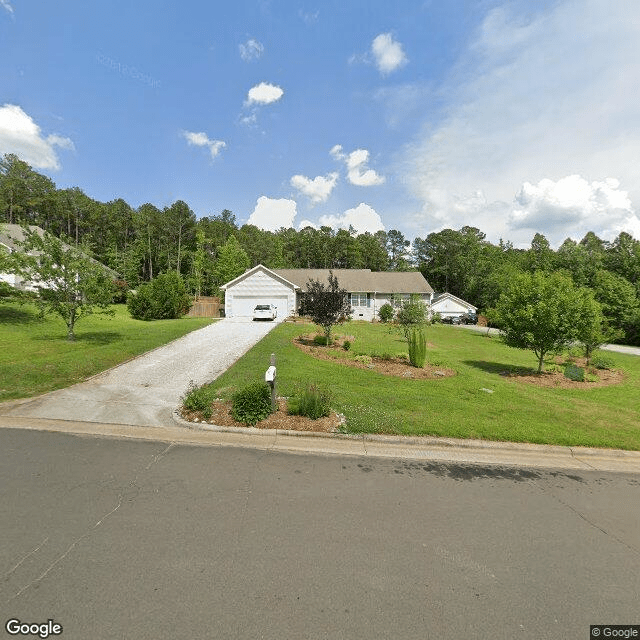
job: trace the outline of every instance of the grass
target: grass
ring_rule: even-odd
[[[503,372],[534,372],[537,367],[533,353],[506,347],[499,338],[443,325],[427,327],[427,363],[453,368],[457,376],[435,380],[415,380],[384,376],[376,372],[343,366],[338,358],[334,361],[316,360],[293,346],[292,340],[297,335],[314,331],[314,326],[284,323],[276,328],[211,385],[212,393],[225,398],[252,380],[262,380],[272,352],[277,355],[278,395],[291,396],[301,384],[319,384],[331,389],[334,409],[345,414],[347,432],[445,436],[449,437],[640,450],[640,357],[614,353],[606,354],[626,376],[621,384],[592,389],[587,382],[573,389],[543,388],[505,378]],[[340,352],[342,357],[407,353],[406,340],[383,325],[351,321],[335,333],[354,336],[350,353]]]
[[[62,319],[52,316],[40,319],[34,304],[19,305],[11,302],[1,302],[0,310],[0,401],[29,397],[71,385],[138,355],[169,342],[210,323],[210,318],[190,318],[145,322],[132,319],[124,305],[114,305],[115,316],[94,315],[81,319],[76,328],[76,342],[68,342],[66,326]]]

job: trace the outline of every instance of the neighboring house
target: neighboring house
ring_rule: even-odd
[[[279,317],[294,315],[298,310],[310,279],[328,284],[329,269],[269,269],[259,264],[220,288],[225,291],[225,312],[227,317],[250,317],[256,304],[272,304],[277,307]],[[420,272],[373,272],[368,269],[335,269],[331,270],[338,280],[339,287],[347,290],[353,311],[353,319],[371,320],[377,317],[380,307],[386,303],[396,304],[417,294],[427,305],[431,303],[433,290]]]
[[[477,308],[469,303],[449,293],[442,293],[434,295],[431,305],[431,313],[437,313],[442,317],[454,317],[459,316],[465,313],[477,313]]]
[[[11,224],[0,224],[0,250],[10,253],[23,251],[19,243],[25,240],[24,230],[21,225]],[[6,282],[15,288],[27,291],[37,291],[38,285],[46,288],[46,284],[38,283],[23,279],[22,277],[13,273],[4,273],[0,272],[0,281]],[[28,229],[36,231],[38,235],[42,237],[45,232],[40,226],[30,225]],[[115,281],[119,276],[117,273],[104,265],[101,265],[105,270]],[[90,259],[97,264],[102,264],[91,258]]]

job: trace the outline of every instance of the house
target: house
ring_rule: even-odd
[[[297,313],[310,278],[328,284],[329,269],[268,269],[262,265],[258,265],[221,287],[225,292],[225,313],[227,317],[251,317],[256,304],[272,304],[277,307],[279,317],[286,317]],[[353,319],[372,320],[377,317],[380,307],[386,303],[399,305],[402,300],[407,300],[413,295],[417,295],[429,306],[434,292],[420,272],[373,272],[369,269],[336,269],[331,270],[338,280],[339,286],[347,290],[353,311]]]
[[[441,293],[434,295],[431,305],[431,313],[437,313],[442,317],[456,317],[466,313],[477,313],[477,308],[469,303],[449,293]]]
[[[20,225],[14,224],[0,224],[0,252],[12,253],[23,251],[20,243],[25,240],[24,228]],[[0,272],[0,282],[5,282],[18,289],[29,291],[37,291],[38,287],[36,282],[29,281],[14,273],[6,273]],[[88,258],[93,262],[103,267],[106,273],[113,279],[118,279],[119,275],[118,273],[102,264],[92,258]],[[34,225],[30,225],[29,229],[37,233],[41,237],[46,233],[41,227]],[[72,247],[63,243],[65,250]],[[39,283],[39,286],[46,287],[46,283]],[[38,252],[34,252],[30,255],[38,255]]]

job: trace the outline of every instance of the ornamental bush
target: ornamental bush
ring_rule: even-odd
[[[615,361],[612,359],[603,355],[597,355],[592,358],[591,362],[592,366],[597,369],[604,370],[609,370],[615,368]]]
[[[176,319],[187,313],[191,305],[191,300],[187,292],[185,283],[180,275],[175,272],[168,272],[159,276],[150,282],[140,285],[135,293],[131,291],[127,300],[127,306],[132,318],[143,320],[170,319]]]
[[[381,321],[384,323],[390,322],[393,318],[394,314],[394,309],[392,305],[388,303],[383,304],[378,311],[378,315]]]
[[[204,419],[207,420],[212,416],[212,405],[215,394],[208,386],[198,386],[191,381],[187,391],[182,399],[182,407],[187,410],[201,413]]]
[[[267,418],[272,413],[271,404],[271,391],[269,385],[265,382],[253,382],[237,392],[233,396],[231,414],[234,420],[254,427],[256,423]]]
[[[585,372],[583,368],[573,364],[570,364],[565,367],[564,376],[571,380],[576,381],[583,382],[585,379]]]

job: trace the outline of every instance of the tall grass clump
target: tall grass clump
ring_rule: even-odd
[[[426,361],[426,337],[423,331],[419,329],[413,329],[408,336],[409,360],[414,367],[423,368]]]
[[[212,404],[215,398],[215,393],[209,386],[198,386],[191,381],[187,391],[182,399],[182,404],[183,408],[189,411],[198,412],[207,420],[212,416]]]
[[[325,417],[330,415],[331,394],[329,390],[316,384],[311,384],[298,392],[288,400],[288,414],[295,415],[305,416],[315,420],[321,417]]]

